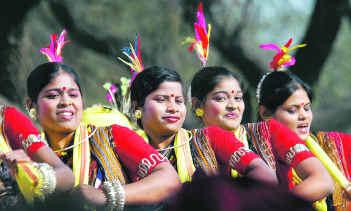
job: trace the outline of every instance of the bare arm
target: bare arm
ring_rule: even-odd
[[[181,185],[180,180],[175,170],[169,162],[164,162],[155,167],[155,168],[150,175],[139,181],[134,183],[129,184],[125,186],[126,196],[126,203],[129,204],[140,204],[138,203],[144,204],[157,203],[162,201],[170,196],[180,189]]]
[[[333,192],[334,183],[327,171],[322,165],[318,159],[314,157],[311,157],[299,163],[295,168],[296,172],[303,181],[294,187],[292,191],[295,195],[300,197],[306,200],[311,202],[319,200],[325,197]]]
[[[43,162],[48,164],[52,167],[53,167],[55,171],[56,181],[56,191],[61,192],[66,191],[72,189],[72,188],[74,184],[74,177],[73,173],[68,166],[65,165],[57,156],[48,146],[43,146],[32,155],[32,157],[33,161],[38,162]]]
[[[40,133],[39,132],[31,120],[24,114],[20,111],[14,107],[6,107],[3,114],[4,122],[4,133],[13,149],[21,149],[25,148],[27,154],[22,150],[15,150],[11,152],[7,153],[7,157],[14,162],[23,160],[28,161],[32,160],[39,163],[46,163],[53,167],[55,171],[56,179],[56,191],[64,191],[68,190],[72,188],[74,183],[74,177],[72,171],[66,166],[64,164],[48,146],[44,145],[44,142],[40,141],[38,137]],[[38,140],[32,141],[33,137]],[[33,150],[29,150],[30,147]]]
[[[246,176],[250,178],[263,183],[266,184],[274,186],[278,185],[278,181],[277,177],[275,173],[272,169],[268,167],[262,159],[258,158],[256,158],[250,162],[245,172]]]
[[[163,162],[156,166],[151,173],[151,174],[140,180],[136,182],[128,184],[124,186],[125,194],[125,204],[150,204],[157,203],[161,202],[170,196],[174,194],[180,189],[181,185],[180,180],[176,172],[169,162]],[[99,207],[105,206],[106,202],[106,197],[102,190],[86,185],[81,185],[79,189],[75,192],[78,193],[80,197],[84,198],[89,204]]]

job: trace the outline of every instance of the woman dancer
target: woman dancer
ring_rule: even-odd
[[[338,177],[334,176],[335,182],[335,190],[332,197],[332,204],[336,210],[351,210],[351,204],[350,200],[351,186],[349,182],[351,170],[351,135],[338,132],[322,132],[312,133],[310,128],[313,119],[312,102],[312,92],[308,85],[302,81],[299,77],[288,71],[275,71],[266,75],[259,85],[258,90],[259,112],[260,118],[265,119],[274,118],[286,125],[298,135],[303,140],[308,140],[311,144],[311,139],[319,144],[327,154],[337,168],[329,173],[336,175],[336,172],[340,172]],[[346,178],[345,182],[340,183],[340,176]],[[326,165],[329,170],[331,165]]]
[[[182,81],[178,73],[173,70],[163,67],[153,66],[144,70],[136,76],[131,85],[131,99],[136,118],[138,123],[143,129],[149,138],[149,143],[156,148],[170,160],[173,165],[177,170],[182,182],[190,181],[195,172],[202,172],[208,175],[217,174],[221,169],[228,173],[231,168],[236,169],[241,173],[259,181],[271,184],[276,184],[276,178],[273,172],[252,152],[235,139],[232,133],[227,132],[217,127],[211,127],[189,131],[181,128],[185,119],[186,111]]]
[[[245,127],[240,124],[244,109],[243,94],[239,81],[233,73],[222,67],[205,67],[194,75],[191,85],[191,93],[193,105],[196,114],[203,122],[205,126],[212,125],[217,125],[227,130],[233,131],[238,139],[245,143],[250,143],[252,148],[262,157],[270,167],[276,171],[281,184],[286,186],[296,195],[308,201],[317,201],[328,195],[331,191],[333,185],[330,177],[319,161],[314,157],[306,156],[302,155],[309,152],[305,145],[298,137],[285,127],[273,120],[268,121],[255,124],[250,124]],[[292,173],[294,168],[302,179],[299,184],[293,184]],[[281,156],[277,156],[278,152],[286,152]],[[291,162],[291,156],[299,158]],[[276,134],[280,134],[279,139],[273,140],[279,136]]]
[[[106,127],[98,127],[82,124],[83,101],[78,74],[68,65],[56,62],[49,62],[40,65],[31,72],[27,80],[27,86],[29,99],[27,105],[32,111],[36,111],[34,116],[38,119],[49,145],[67,165],[71,167],[75,176],[75,185],[78,186],[76,193],[84,198],[84,202],[100,207],[115,208],[122,210],[125,204],[147,204],[158,203],[166,198],[179,188],[180,183],[176,173],[168,161],[132,131],[121,126],[113,125]]]
[[[74,179],[72,171],[59,160],[55,154],[45,143],[40,136],[39,132],[29,118],[15,108],[16,107],[2,105],[0,108],[1,131],[0,132],[0,158],[2,161],[0,167],[0,190],[1,192],[0,209],[7,209],[24,208],[26,205],[24,199],[29,203],[36,201],[41,201],[45,200],[53,194],[63,193],[69,190],[73,187]],[[27,155],[22,149],[22,144],[27,146]]]

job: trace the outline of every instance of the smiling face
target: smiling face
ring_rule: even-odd
[[[301,88],[299,88],[280,106],[278,107],[273,115],[273,117],[287,126],[297,134],[300,138],[304,140],[308,137],[313,116],[311,108],[311,103],[309,98],[305,90]]]
[[[152,92],[145,98],[145,102],[143,108],[143,115],[141,120],[144,130],[149,134],[158,134],[159,136],[170,135],[175,134],[182,126],[185,119],[186,112],[186,108],[184,100],[183,92],[181,83],[177,82],[170,82],[166,81],[161,83],[157,89]]]
[[[82,97],[78,86],[70,74],[63,71],[59,71],[57,75],[53,78],[51,82],[44,87],[40,92],[38,96],[37,105],[38,114],[37,115],[39,121],[44,131],[49,134],[55,133],[56,134],[65,134],[73,132],[79,125],[82,117],[83,105]]]
[[[204,114],[202,118],[203,121],[206,126],[212,125],[216,125],[224,129],[229,130],[235,130],[240,125],[245,107],[243,99],[243,93],[241,88],[237,80],[232,77],[225,77],[219,82],[211,92],[207,95],[204,103],[203,104]]]

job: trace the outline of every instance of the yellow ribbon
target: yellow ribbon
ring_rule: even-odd
[[[89,140],[84,140],[88,138],[88,132],[87,127],[85,124],[81,124],[75,132],[74,141],[74,145],[79,145],[73,149],[73,171],[75,178],[75,186],[79,185],[80,184],[88,184],[89,180],[90,155],[90,145]]]
[[[246,130],[243,125],[240,125],[235,131],[234,129],[234,134],[237,139],[244,144],[244,146],[248,148],[249,147],[248,144],[248,140]],[[236,178],[240,176],[238,172],[239,171],[237,171],[233,169],[231,169],[231,176],[234,178]]]
[[[182,183],[191,181],[191,177],[195,171],[195,167],[193,163],[192,155],[191,154],[189,141],[190,137],[188,131],[186,130],[181,128],[178,132],[175,137],[174,146],[182,146],[180,147],[176,147],[174,148],[176,157],[177,167],[178,174]]]
[[[306,144],[310,151],[320,160],[323,165],[327,170],[334,180],[336,182],[343,188],[346,189],[346,187],[350,184],[346,177],[345,176],[334,163],[319,145],[319,144],[315,142],[311,136],[308,136],[307,141],[306,139]]]
[[[34,199],[38,197],[42,197],[43,193],[40,191],[40,187],[42,183],[42,181],[40,181],[40,174],[39,170],[32,166],[30,162],[24,162],[22,163],[18,163],[17,166],[17,172],[15,176],[15,179],[18,185],[20,191],[28,203],[33,203]],[[5,138],[3,135],[2,130],[0,130],[0,151],[4,153],[7,153],[12,151],[11,147],[10,147]]]
[[[126,116],[117,110],[102,106],[103,105],[96,105],[89,108],[85,109],[83,113],[82,122],[87,125],[93,125],[97,127],[103,127],[110,126],[114,124],[117,124],[122,126],[127,127],[131,130],[132,126],[130,122]]]

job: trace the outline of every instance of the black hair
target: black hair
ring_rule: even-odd
[[[171,82],[179,82],[182,86],[183,84],[182,80],[180,76],[175,70],[169,69],[165,67],[156,66],[152,66],[143,70],[143,71],[136,76],[131,85],[130,92],[131,90],[131,100],[133,104],[134,109],[138,107],[143,107],[146,97],[152,92],[158,88],[160,84],[166,81]]]
[[[35,103],[37,102],[38,96],[41,90],[55,78],[60,71],[63,71],[69,74],[73,77],[73,79],[79,88],[79,89],[81,93],[81,88],[79,75],[77,73],[74,69],[67,65],[62,63],[52,62],[48,62],[40,65],[35,68],[30,74],[27,79],[27,94],[34,104]]]
[[[205,100],[207,95],[214,89],[217,84],[221,82],[224,78],[231,77],[237,80],[241,88],[243,89],[243,83],[241,79],[238,74],[229,70],[224,67],[218,66],[213,66],[209,67],[205,67],[198,71],[194,76],[191,82],[191,97],[196,97],[201,103]]]
[[[312,102],[312,91],[310,87],[296,75],[288,71],[275,71],[268,74],[263,80],[258,87],[259,91],[258,92],[258,96],[259,105],[265,106],[270,112],[274,113],[278,107],[284,103],[295,91],[301,88],[305,90],[311,102]]]

